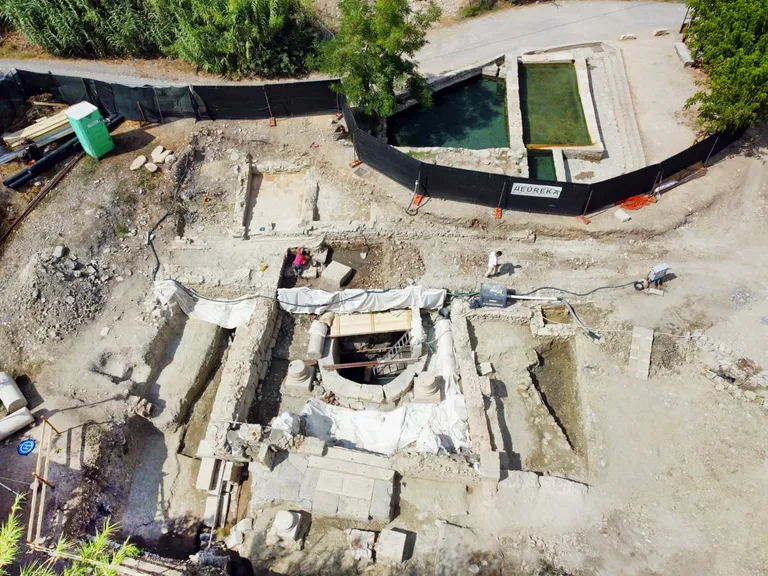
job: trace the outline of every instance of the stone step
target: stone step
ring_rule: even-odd
[[[636,170],[646,166],[646,161],[642,141],[637,123],[628,80],[621,51],[618,47],[609,46],[606,52],[606,60],[610,61],[610,71],[613,76],[613,85],[615,89],[615,96],[619,105],[620,115],[616,115],[619,128],[627,139],[629,156],[627,163],[628,171]]]
[[[625,172],[629,172],[635,169],[635,162],[633,146],[626,129],[625,122],[626,109],[619,94],[620,89],[615,67],[614,56],[606,51],[605,64],[607,77],[613,105],[616,123],[622,146]]]

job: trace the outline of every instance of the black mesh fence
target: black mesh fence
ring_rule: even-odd
[[[585,208],[585,213],[593,212],[622,201],[632,196],[650,193],[658,182],[659,165],[655,164],[641,169],[606,180],[591,184],[591,196]]]
[[[58,101],[72,105],[85,99],[98,106],[105,116],[120,114],[128,119],[161,122],[167,117],[194,117],[198,119],[255,119],[296,116],[342,111],[359,159],[409,189],[414,189],[418,180],[420,193],[433,197],[511,210],[566,215],[578,215],[596,211],[636,195],[649,193],[665,180],[700,162],[704,163],[743,135],[743,131],[715,134],[658,164],[592,184],[540,181],[423,163],[372,136],[359,127],[352,110],[331,88],[333,80],[307,81],[257,85],[208,85],[168,87],[128,86],[81,78],[19,70],[9,75],[0,75],[0,128],[5,129],[24,108],[26,98],[49,92]]]
[[[353,134],[356,152],[360,160],[409,189],[414,189],[416,182],[419,178],[419,172],[423,165],[420,161],[405,154],[361,130],[357,129]]]
[[[155,98],[162,118],[175,117],[179,118],[190,117],[196,117],[196,112],[192,100],[193,94],[189,87],[154,87]]]
[[[422,188],[429,197],[440,198],[503,209],[528,212],[567,215],[577,215],[583,212],[590,190],[590,185],[535,180],[461,169],[431,164],[422,164]]]
[[[9,128],[16,118],[23,113],[26,105],[26,99],[15,74],[4,75],[0,72],[0,131],[4,131]]]
[[[159,124],[162,120],[153,87],[149,86],[136,87],[117,84],[112,84],[114,100],[115,111],[129,120],[140,121],[146,121]]]

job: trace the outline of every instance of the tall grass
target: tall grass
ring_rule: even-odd
[[[0,0],[0,21],[6,20],[30,41],[54,55],[68,57],[154,57],[166,53],[194,63],[201,70],[224,75],[295,75],[306,71],[306,56],[313,51],[315,36],[309,10],[297,0]]]

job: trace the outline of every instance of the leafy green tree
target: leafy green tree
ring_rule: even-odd
[[[687,43],[693,53],[702,59],[704,71],[708,74],[708,90],[699,92],[689,99],[686,106],[690,107],[699,104],[699,118],[707,128],[713,131],[729,130],[753,126],[768,118],[768,0],[689,0],[688,4],[693,12]]]
[[[440,9],[432,4],[426,11],[418,12],[412,10],[407,0],[376,0],[372,3],[362,0],[340,0],[341,23],[339,33],[334,38],[323,45],[321,55],[321,69],[326,73],[341,77],[337,90],[347,97],[351,105],[358,107],[367,113],[386,116],[394,110],[396,103],[396,91],[405,89],[424,106],[431,106],[431,95],[426,81],[418,72],[413,58],[416,52],[426,44],[426,31],[440,16]]]
[[[95,574],[102,576],[117,576],[117,567],[121,565],[125,559],[139,556],[140,550],[126,540],[119,548],[112,548],[110,541],[117,533],[117,525],[107,519],[102,529],[92,538],[77,544],[62,538],[57,543],[55,548],[49,551],[48,560],[23,566],[19,572],[20,576],[89,576]],[[23,528],[20,518],[22,496],[17,496],[7,520],[0,528],[0,576],[9,576],[11,567],[20,559],[22,551]]]

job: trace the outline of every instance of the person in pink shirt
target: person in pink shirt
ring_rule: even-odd
[[[300,248],[297,252],[292,264],[291,267],[293,274],[297,277],[300,275],[304,267],[308,263],[307,252],[304,248]]]

